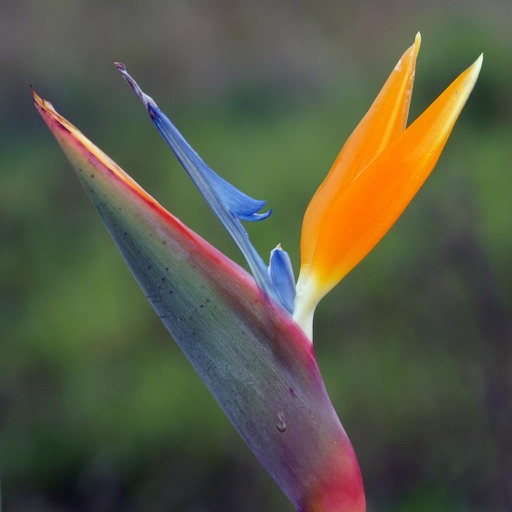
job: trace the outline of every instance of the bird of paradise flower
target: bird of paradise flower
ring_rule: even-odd
[[[296,285],[288,254],[279,245],[272,251],[268,267],[251,244],[241,221],[260,221],[271,213],[258,213],[266,202],[252,199],[221,178],[204,163],[150,97],[145,95],[120,62],[115,64],[144,105],[156,127],[245,256],[252,276],[181,223],[46,101],[33,92],[36,107],[67,156],[128,265],[155,310],[249,447],[300,512],[363,512],[366,508],[362,479],[355,452],[329,400],[312,347],[314,310],[319,301],[368,254],[395,222],[432,171],[481,70],[482,56],[460,76],[406,129],[420,39],[419,33],[413,45],[404,53],[369,110],[347,141],[308,207],[302,225],[300,274]]]

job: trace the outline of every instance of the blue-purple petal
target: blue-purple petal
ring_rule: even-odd
[[[241,224],[240,219],[246,221],[255,221],[262,220],[269,216],[271,211],[261,214],[257,213],[265,206],[266,202],[254,199],[245,194],[216,174],[197,154],[173,124],[158,107],[152,98],[145,94],[127,72],[125,66],[120,63],[116,63],[116,67],[145,106],[155,126],[181,163],[208,204],[232,237],[240,249],[250,267],[258,286],[270,297],[278,300],[278,295],[272,284],[267,271],[267,267],[251,243],[247,233]]]

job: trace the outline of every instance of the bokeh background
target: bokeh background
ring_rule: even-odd
[[[212,167],[252,196],[267,199],[274,212],[270,220],[249,227],[251,238],[263,255],[281,241],[298,268],[298,244],[303,211],[349,133],[368,108],[395,63],[420,29],[423,36],[410,119],[414,119],[482,50],[485,54],[483,72],[433,175],[382,243],[320,304],[316,321],[316,350],[330,395],[359,456],[370,511],[510,512],[512,508],[512,207],[511,194],[512,128],[512,6],[509,1],[282,1],[221,0],[115,1],[86,0],[2,1],[0,7],[0,475],[4,512],[291,511],[291,506],[243,443],[146,302],[57,145],[31,105],[30,83],[177,216],[243,265],[243,261],[113,67],[113,60],[122,60]]]

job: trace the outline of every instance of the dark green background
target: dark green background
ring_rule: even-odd
[[[508,0],[451,2],[214,1],[5,1],[0,4],[0,471],[4,512],[125,511],[248,512],[293,510],[245,446],[147,304],[58,147],[31,104],[30,83],[179,218],[242,264],[242,259],[154,129],[141,106],[115,71],[111,61],[121,60],[212,167],[251,196],[267,199],[274,212],[268,221],[248,227],[252,240],[263,255],[281,241],[297,268],[300,226],[304,209],[349,134],[369,106],[394,65],[420,29],[423,37],[411,114],[412,120],[484,50],[483,72],[432,177],[382,243],[321,303],[316,316],[315,347],[330,395],[359,456],[370,511],[510,512],[512,508],[512,365],[511,361],[512,247],[511,165],[512,149],[512,9]]]

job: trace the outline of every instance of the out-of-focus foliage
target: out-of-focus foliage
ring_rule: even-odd
[[[420,29],[423,35],[411,119],[484,50],[484,68],[474,92],[431,179],[384,241],[320,306],[316,320],[316,350],[331,397],[359,455],[371,511],[509,511],[512,507],[512,249],[511,162],[512,154],[512,39],[510,2],[407,2],[333,3],[329,1],[285,3],[240,1],[113,2],[56,0],[51,2],[3,2],[0,7],[0,420],[0,473],[5,511],[288,511],[287,503],[246,448],[145,301],[65,160],[30,104],[29,82],[176,215],[237,261],[243,261],[115,71],[111,61],[123,60],[213,168],[252,196],[267,198],[275,214],[267,221],[247,228],[262,254],[281,242],[297,266],[300,223],[305,207],[350,132],[370,104],[400,54]]]

